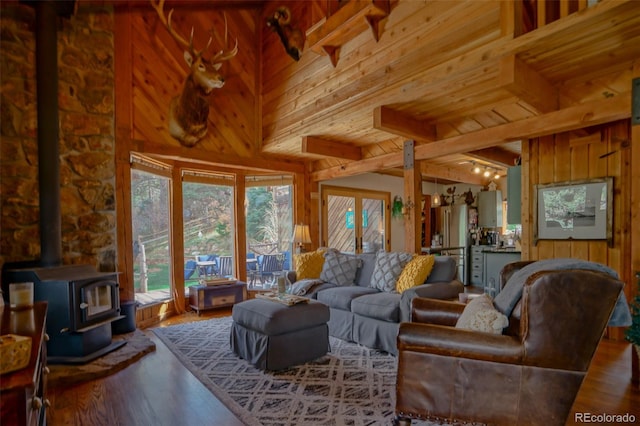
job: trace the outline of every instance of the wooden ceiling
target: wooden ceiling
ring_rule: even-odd
[[[144,149],[176,158],[214,164],[231,163],[246,167],[286,168],[302,160],[316,181],[369,172],[401,173],[403,141],[416,140],[416,159],[421,160],[422,179],[483,184],[488,180],[471,172],[472,161],[504,172],[519,156],[520,140],[561,131],[596,132],[600,123],[630,116],[631,74],[640,57],[640,2],[604,0],[588,8],[586,2],[552,2],[560,6],[551,23],[539,18],[538,29],[524,30],[518,2],[390,1],[388,16],[380,21],[376,36],[369,27],[340,41],[334,67],[329,57],[318,54],[317,46],[306,45],[299,62],[287,56],[276,34],[269,30],[264,22],[281,4],[290,7],[294,24],[304,32],[324,25],[337,33],[356,24],[348,21],[342,27],[328,15],[335,2],[325,1],[169,2],[166,7],[174,9],[175,27],[187,35],[192,30],[205,39],[214,27],[214,44],[222,42],[225,13],[231,37],[237,37],[241,53],[222,67],[227,83],[210,96],[209,134],[193,149],[184,149],[166,132],[167,104],[180,91],[186,70],[180,49],[144,2],[128,2],[132,49],[132,137]]]

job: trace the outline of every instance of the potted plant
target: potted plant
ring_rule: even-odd
[[[640,273],[636,273],[636,277],[638,284],[638,290],[631,305],[632,321],[632,325],[626,330],[626,339],[633,344],[632,353],[632,381],[635,385],[640,387]]]

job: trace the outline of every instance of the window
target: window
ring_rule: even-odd
[[[136,301],[141,304],[149,304],[174,298],[176,290],[181,291],[203,279],[207,280],[222,277],[243,277],[246,266],[247,276],[254,279],[260,276],[260,259],[267,254],[276,254],[280,270],[290,268],[293,221],[293,177],[285,175],[254,176],[248,177],[228,171],[215,171],[184,167],[178,168],[135,152],[131,157],[131,192],[133,247],[133,283]],[[245,180],[245,211],[237,211],[238,202],[237,183],[238,176]],[[247,265],[238,251],[238,229],[246,229]],[[173,225],[182,228],[182,242],[175,239]],[[174,252],[178,246],[183,254],[185,263],[178,263]],[[176,209],[173,191],[181,194],[182,205]],[[171,179],[180,171],[180,181]]]
[[[246,267],[248,280],[252,284],[258,279],[265,282],[267,275],[273,277],[273,271],[265,271],[262,260],[269,255],[279,255],[277,269],[286,270],[291,268],[293,220],[293,182],[291,176],[247,176],[245,182],[246,186],[245,199],[245,212],[247,251],[246,255],[247,261]]]
[[[171,241],[170,198],[171,190],[170,169],[166,166],[141,157],[132,157],[131,182],[131,200],[132,214],[134,290],[136,294],[136,302],[147,303],[154,300],[171,298],[172,279],[171,262],[172,246]]]
[[[185,270],[185,286],[196,283],[200,279],[206,279],[216,277],[237,277],[235,266],[235,202],[235,177],[230,175],[207,173],[190,170],[183,170],[183,223]]]

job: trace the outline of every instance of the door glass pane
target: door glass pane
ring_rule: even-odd
[[[169,178],[134,169],[131,170],[131,178],[132,225],[134,262],[134,287],[136,294],[136,300],[142,304],[171,298],[171,273],[170,204],[170,182]]]
[[[334,195],[329,195],[327,199],[328,208],[327,210],[328,236],[327,246],[346,253],[355,253],[356,222],[355,219],[355,198],[353,197]]]
[[[235,270],[234,247],[235,236],[234,211],[234,186],[187,182],[183,182],[183,210],[185,262],[185,288],[201,279],[209,279],[236,276]]]
[[[362,198],[362,246],[361,248],[363,253],[371,253],[385,249],[384,243],[385,239],[384,231],[385,227],[385,204],[383,200],[366,198]]]

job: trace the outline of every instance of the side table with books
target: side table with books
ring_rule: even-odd
[[[247,291],[245,282],[234,280],[228,280],[208,283],[206,281],[198,285],[189,286],[189,306],[199,314],[203,310],[213,309],[222,307],[231,306],[246,299]]]

